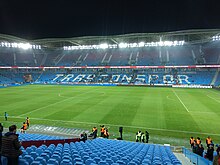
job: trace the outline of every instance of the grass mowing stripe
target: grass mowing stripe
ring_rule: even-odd
[[[92,125],[99,125],[101,124],[106,126],[117,127],[121,127],[121,126],[126,128],[130,128],[145,129],[161,131],[170,132],[182,133],[193,134],[198,134],[209,135],[220,136],[220,134],[206,133],[190,131],[184,131],[168,129],[152,128],[150,128],[139,126],[122,125],[118,125],[105,123],[100,123],[84,122],[74,121],[58,120],[51,119],[35,118],[31,118],[31,120],[36,120],[40,121],[38,120],[48,121],[57,122],[72,123],[76,123]],[[23,117],[11,116],[10,117],[10,118],[23,119]]]
[[[61,103],[76,97],[86,94],[90,93],[96,90],[99,90],[96,88],[95,90],[91,90],[80,94],[72,97],[67,98],[63,100],[53,103],[47,105],[33,110],[23,114],[19,115],[19,117],[25,116],[32,113],[40,110],[48,107],[54,105]]]
[[[220,103],[220,101],[208,95],[206,96],[210,98],[211,98],[211,99],[216,101],[216,102]]]
[[[183,105],[187,112],[189,112],[189,110],[188,109],[179,97],[174,90],[172,90],[173,92],[181,103]]]

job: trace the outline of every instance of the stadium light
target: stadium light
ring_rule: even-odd
[[[128,48],[143,47],[147,47],[168,46],[180,46],[185,44],[185,41],[162,41],[162,40],[158,42],[150,42],[144,43],[146,42],[132,43],[122,43],[124,42],[117,44],[109,44],[105,43],[98,45],[87,45],[71,46],[64,46],[63,48],[64,50],[68,50],[87,49],[109,49],[124,48]],[[220,36],[219,39],[220,41]]]
[[[41,49],[41,46],[39,45],[32,45],[29,43],[13,43],[5,42],[1,42],[0,45],[0,47],[13,48],[20,48],[25,50],[30,49]]]
[[[216,35],[218,36],[213,36],[212,39],[214,41],[219,41],[220,39],[220,35]]]
[[[108,48],[108,44],[104,43],[102,44],[101,44],[98,46],[102,49],[104,49]]]
[[[139,42],[138,45],[138,47],[144,47],[145,45],[145,43],[143,42]]]
[[[128,44],[126,43],[121,43],[117,46],[119,46],[119,48],[124,48],[128,47]]]

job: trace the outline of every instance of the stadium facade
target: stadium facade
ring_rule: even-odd
[[[208,30],[192,30],[161,33],[153,33],[147,34],[145,33],[98,37],[93,36],[69,38],[59,38],[28,40],[12,36],[0,34],[0,84],[4,85],[15,84],[21,84],[25,82],[38,83],[67,84],[94,84],[127,85],[183,85],[201,87],[219,86],[220,82],[220,50],[219,46],[220,32],[219,28]]]

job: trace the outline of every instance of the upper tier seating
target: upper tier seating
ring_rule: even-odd
[[[39,147],[32,146],[27,148],[26,149],[22,148],[23,154],[19,157],[19,161],[20,165],[29,164],[40,164],[44,165],[48,164],[72,165],[130,165],[150,164],[159,165],[181,165],[180,161],[175,157],[170,148],[170,147],[158,145],[138,143],[133,142],[112,140],[102,139],[96,139],[94,140],[87,140],[86,142],[66,143],[64,145],[60,144],[56,145],[52,144],[48,146],[43,145]]]
[[[207,64],[215,64],[219,63],[220,55],[220,49],[217,44],[215,45],[211,43],[205,43],[203,44],[186,45],[180,46],[172,47],[155,47],[133,48],[106,49],[79,50],[65,51],[61,49],[49,50],[46,49],[42,51],[30,50],[24,50],[9,48],[11,49],[0,48],[0,66],[65,66],[90,66],[107,65],[116,66],[137,65],[141,66],[142,65],[156,66],[165,65],[184,65]]]

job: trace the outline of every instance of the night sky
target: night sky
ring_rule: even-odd
[[[220,4],[219,0],[178,0],[174,1],[166,0],[58,0],[30,0],[26,1],[22,0],[0,0],[0,33],[13,35],[28,39],[33,39],[55,37],[55,38],[62,37],[91,36],[101,36],[132,33],[143,33],[158,32],[182,30],[193,29],[220,28]]]

